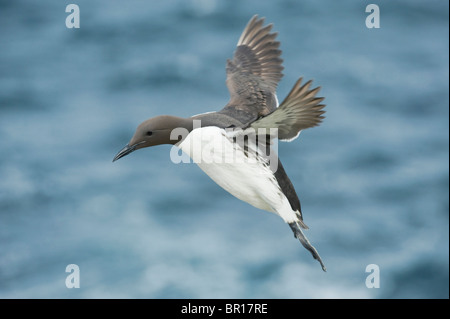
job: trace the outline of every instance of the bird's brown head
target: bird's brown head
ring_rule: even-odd
[[[138,149],[164,144],[171,144],[173,145],[179,142],[180,137],[176,134],[175,138],[171,139],[171,134],[174,129],[179,128],[183,128],[189,131],[192,129],[192,125],[188,119],[166,115],[162,115],[147,120],[141,123],[137,128],[130,142],[114,157],[113,162],[129,154]]]

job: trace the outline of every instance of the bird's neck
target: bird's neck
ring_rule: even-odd
[[[172,122],[170,134],[170,144],[174,145],[183,141],[191,131],[199,126],[194,120],[193,118],[187,118],[175,117],[171,116],[171,122]]]

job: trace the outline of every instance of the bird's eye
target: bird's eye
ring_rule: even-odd
[[[146,134],[147,136],[151,136],[153,134],[152,131],[147,131]]]

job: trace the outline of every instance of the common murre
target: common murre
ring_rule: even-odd
[[[270,147],[270,142],[275,138],[284,141],[291,141],[300,135],[301,130],[319,125],[323,118],[323,97],[315,97],[320,88],[310,89],[311,80],[302,85],[302,78],[299,79],[283,102],[278,106],[276,91],[279,80],[283,77],[280,43],[275,40],[277,33],[271,33],[272,24],[263,27],[264,19],[255,15],[248,23],[239,40],[232,60],[228,60],[226,66],[227,78],[226,82],[231,96],[229,103],[220,111],[201,114],[188,118],[165,115],[149,119],[140,124],[131,140],[112,160],[115,161],[141,148],[164,144],[176,145],[192,158],[204,172],[220,186],[236,197],[258,208],[278,214],[291,228],[295,236],[321,265],[324,272],[326,269],[317,251],[310,243],[301,230],[308,228],[303,221],[300,203],[296,192],[281,163]],[[173,133],[179,129],[186,134]]]

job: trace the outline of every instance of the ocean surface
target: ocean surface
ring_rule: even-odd
[[[376,0],[316,1],[295,0],[267,1],[176,0],[164,1],[75,1],[80,9],[80,28],[66,28],[66,1],[0,1],[0,298],[449,298],[449,1]],[[262,211],[232,197],[213,182],[194,164],[175,164],[170,161],[168,145],[140,150],[112,164],[113,156],[129,141],[137,125],[145,119],[162,114],[186,116],[222,109],[229,97],[225,82],[225,60],[231,57],[243,28],[254,14],[265,16],[279,34],[285,69],[277,94],[281,102],[298,78],[313,79],[326,103],[326,118],[320,127],[305,130],[295,142],[279,144],[279,155],[301,199],[305,223],[311,228],[306,233],[328,267],[327,274],[294,237],[288,226],[276,215]],[[380,28],[366,28],[367,4],[376,3],[380,10]],[[66,266],[74,263],[79,267],[80,288],[66,288]],[[379,268],[379,288],[368,288],[366,266],[374,264]]]

